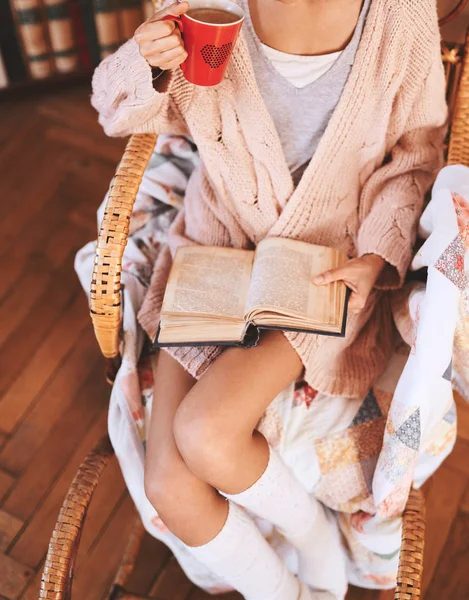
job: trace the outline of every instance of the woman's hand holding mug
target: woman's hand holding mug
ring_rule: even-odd
[[[157,13],[137,29],[134,36],[139,46],[140,52],[151,66],[166,71],[180,66],[187,81],[200,86],[214,86],[222,81],[245,16],[243,10],[231,0],[190,0],[190,7],[188,2],[177,2]]]
[[[139,47],[140,53],[147,61],[151,66],[164,70],[174,69],[183,63],[186,59],[187,55],[179,28],[173,20],[162,20],[169,16],[178,17],[186,12],[189,8],[188,2],[177,2],[159,11],[144,23],[136,30],[134,37]]]

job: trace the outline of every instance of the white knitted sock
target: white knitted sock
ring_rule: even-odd
[[[246,600],[299,600],[300,594],[300,583],[288,570],[285,564],[264,538],[252,519],[237,506],[230,502],[227,520],[224,526],[215,538],[203,546],[187,548],[197,560],[206,566],[215,574],[231,585],[244,596]],[[311,600],[311,595],[301,596],[301,600]]]
[[[271,448],[268,466],[259,480],[244,492],[226,497],[249,510],[256,515],[271,522],[290,543],[297,549],[299,558],[299,578],[315,590],[323,590],[331,592],[333,597],[339,600],[344,598],[347,588],[347,582],[344,557],[340,542],[340,536],[336,525],[329,519],[323,506],[316,500],[310,497],[302,485],[289,470],[279,456]]]

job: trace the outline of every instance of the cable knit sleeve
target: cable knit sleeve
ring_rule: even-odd
[[[363,220],[358,232],[357,247],[359,257],[371,253],[379,255],[388,263],[383,272],[377,286],[381,289],[393,289],[401,286],[411,259],[416,235],[417,222],[421,212],[425,194],[433,182],[438,171],[443,165],[443,145],[446,129],[447,109],[445,99],[445,78],[439,50],[438,40],[434,40],[434,45],[438,50],[438,56],[435,51],[429,70],[421,83],[415,87],[411,98],[402,96],[396,100],[401,106],[410,101],[411,108],[400,112],[409,116],[403,127],[404,132],[393,149],[388,160],[369,179],[363,188],[361,204],[371,206],[370,210]]]
[[[151,67],[141,55],[136,40],[130,39],[117,52],[103,60],[94,73],[92,85],[93,91],[91,102],[99,114],[99,121],[108,136],[125,136],[135,133],[164,133],[187,134],[187,128],[183,116],[184,109],[190,101],[192,86],[185,81],[179,69],[163,74],[158,91],[153,86]]]

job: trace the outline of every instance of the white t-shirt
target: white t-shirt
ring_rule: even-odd
[[[278,73],[287,79],[293,85],[297,88],[302,88],[317,80],[329,70],[341,55],[342,51],[323,55],[311,56],[304,56],[285,53],[272,48],[262,43],[261,45],[264,53]]]

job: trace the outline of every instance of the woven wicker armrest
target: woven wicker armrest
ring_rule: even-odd
[[[108,437],[106,435],[88,455],[80,466],[78,471],[70,487],[59,514],[57,522],[51,537],[44,567],[39,595],[39,600],[69,600],[71,596],[71,588],[76,558],[82,529],[91,499],[100,477],[113,454],[113,450]]]
[[[469,50],[469,29],[466,36],[462,60],[462,66],[460,78],[458,84],[457,94],[451,126],[451,132],[448,153],[448,164],[461,164],[469,166],[469,58],[468,54]]]
[[[108,359],[118,356],[119,347],[120,309],[121,305],[120,284],[123,253],[127,242],[131,214],[144,172],[155,146],[157,136],[150,134],[132,135],[129,141],[111,184],[104,215],[99,232],[91,288],[90,311],[96,337],[103,355]]]
[[[423,559],[425,535],[425,503],[423,494],[421,490],[412,489],[403,515],[402,536],[402,544],[401,546],[395,600],[417,600],[421,595],[421,584],[423,568]]]

